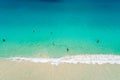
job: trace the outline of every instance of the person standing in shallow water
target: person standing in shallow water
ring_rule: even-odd
[[[53,35],[53,32],[50,32],[50,35]]]
[[[55,46],[55,42],[52,42],[52,45]]]
[[[96,43],[99,43],[100,41],[101,40],[96,40]]]
[[[6,39],[2,39],[2,42],[6,42]]]
[[[32,31],[35,32],[35,30]]]
[[[67,52],[69,52],[69,48],[67,48]]]

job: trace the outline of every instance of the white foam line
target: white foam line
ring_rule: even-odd
[[[38,63],[50,63],[54,65],[57,65],[61,63],[69,63],[76,64],[80,63],[87,64],[120,64],[120,56],[118,55],[78,55],[76,56],[69,56],[58,58],[33,58],[19,57],[14,57],[8,58],[9,60],[16,61],[21,61],[19,62],[24,61],[28,61]]]

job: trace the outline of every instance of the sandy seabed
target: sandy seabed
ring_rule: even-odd
[[[74,64],[64,63],[57,65],[59,66],[52,65],[49,63],[35,63],[26,61],[25,63],[25,61],[19,62],[7,60],[2,60],[1,58],[0,63],[0,80],[120,80],[120,64],[101,64],[103,65],[95,64]]]

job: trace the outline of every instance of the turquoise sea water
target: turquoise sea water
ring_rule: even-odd
[[[69,55],[90,54],[120,54],[120,1],[118,0],[58,0],[60,1],[54,0],[39,0],[41,1],[35,0],[37,1],[27,0],[10,0],[0,0],[0,57],[6,57],[25,56],[30,56],[37,57],[46,55],[52,57],[60,57],[65,55]]]

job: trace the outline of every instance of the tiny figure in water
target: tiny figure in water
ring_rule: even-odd
[[[100,41],[101,40],[96,40],[96,43],[99,43]]]
[[[1,40],[4,42],[7,40],[3,39]]]
[[[50,32],[51,36],[53,33],[54,32]]]
[[[32,31],[35,32],[35,30]]]
[[[56,43],[52,42],[52,45],[55,46],[55,44]]]
[[[69,48],[67,48],[67,52],[69,52]]]

